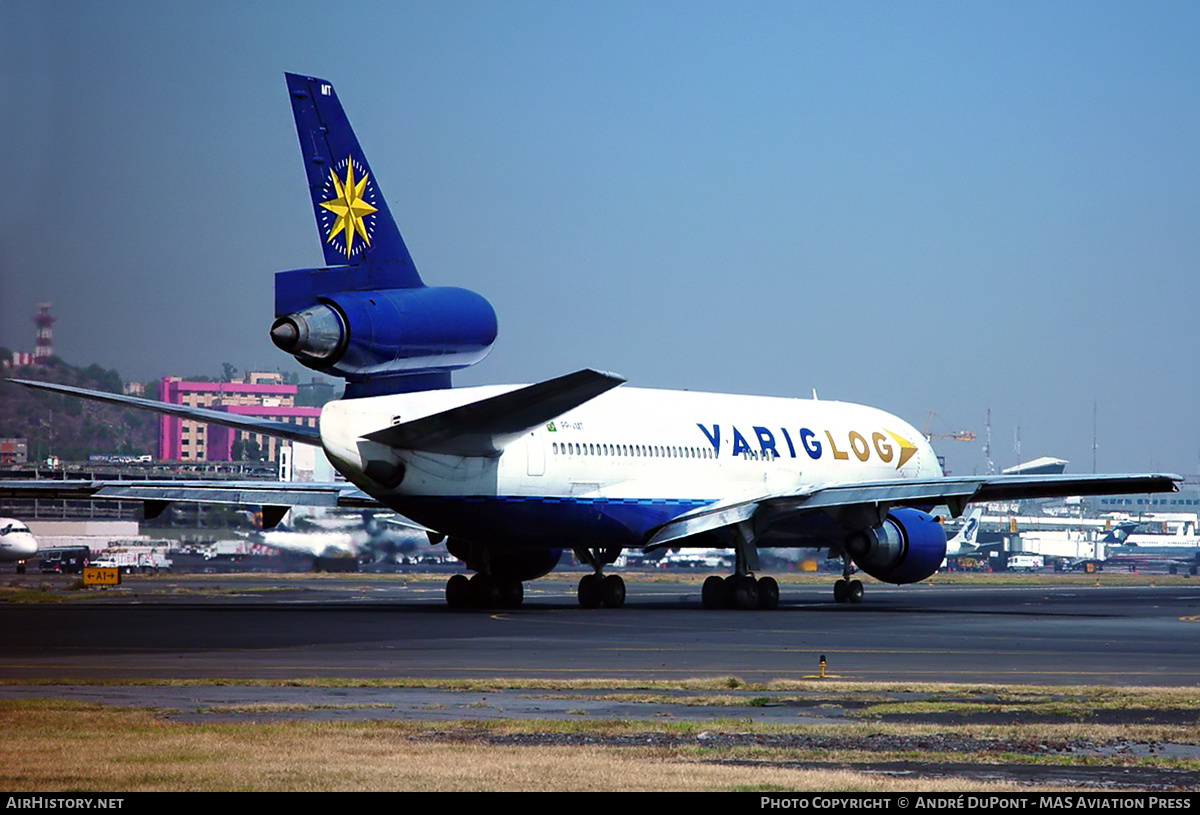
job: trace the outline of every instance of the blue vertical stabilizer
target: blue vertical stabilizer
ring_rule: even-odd
[[[386,278],[372,280],[373,287],[387,286],[405,288],[423,285],[412,259],[331,83],[318,78],[286,74],[287,82],[315,216],[327,265],[377,265]]]
[[[425,287],[330,81],[286,73],[288,87],[326,267],[278,272],[275,279],[275,321],[271,329],[272,342],[309,368],[347,379],[346,397],[373,395],[450,387],[450,372],[476,363],[487,355],[497,335],[495,311],[484,297],[462,288]]]

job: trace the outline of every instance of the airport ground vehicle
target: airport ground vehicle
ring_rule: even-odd
[[[105,551],[94,559],[90,566],[116,568],[125,574],[144,573],[157,573],[161,571],[170,571],[172,567],[172,561],[160,552],[117,551]]]
[[[42,573],[73,574],[81,573],[84,567],[91,565],[91,552],[88,546],[68,546],[47,548],[41,551],[39,568]]]
[[[1023,553],[1013,553],[1008,555],[1007,560],[1007,569],[1010,571],[1035,571],[1043,568],[1045,564],[1044,559],[1041,555],[1037,554]]]

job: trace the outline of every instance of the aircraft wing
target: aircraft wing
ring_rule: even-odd
[[[31,388],[50,391],[100,401],[163,413],[187,419],[226,426],[246,431],[278,437],[309,445],[320,446],[320,434],[317,428],[249,416],[239,415],[213,409],[167,403],[155,400],[44,382],[10,378],[9,381]]]
[[[469,456],[496,456],[513,440],[625,382],[623,378],[610,373],[585,369],[474,402],[367,434],[364,438],[398,449],[413,450]]]
[[[966,504],[974,502],[1135,493],[1176,492],[1182,477],[1171,474],[1121,474],[1115,475],[1002,475],[809,485],[791,492],[742,497],[716,502],[680,515],[658,528],[646,544],[646,548],[657,548],[676,540],[751,520],[769,522],[791,514],[822,510],[869,525],[881,523],[892,506],[927,507],[946,503],[956,516],[961,514]]]
[[[155,518],[171,502],[188,502],[242,505],[257,505],[263,507],[263,524],[265,528],[274,527],[292,506],[371,508],[386,508],[354,485],[341,482],[295,482],[232,480],[227,481],[205,480],[192,481],[172,480],[74,480],[38,479],[34,480],[0,480],[0,499],[32,499],[37,498],[136,501],[143,503],[146,517]]]

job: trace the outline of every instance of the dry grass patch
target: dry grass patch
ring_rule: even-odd
[[[850,772],[716,764],[698,761],[675,749],[586,746],[509,746],[473,741],[452,735],[439,739],[421,725],[386,723],[314,723],[194,725],[161,720],[149,713],[82,704],[40,702],[0,705],[0,727],[4,728],[8,758],[0,767],[0,787],[13,792],[88,791],[516,791],[721,791],[742,789],[887,791],[913,788],[913,782]],[[921,782],[921,789],[998,790],[994,785],[949,778],[943,782]]]

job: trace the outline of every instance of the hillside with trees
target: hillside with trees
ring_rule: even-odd
[[[119,373],[93,364],[82,369],[53,356],[47,365],[3,369],[0,381],[0,438],[27,438],[29,460],[44,460],[51,454],[64,461],[81,461],[94,454],[123,455],[155,455],[157,451],[157,416],[149,412],[33,390],[5,381],[9,377],[44,381],[116,393],[122,393],[123,383]],[[11,358],[11,354],[0,349],[1,358]]]

